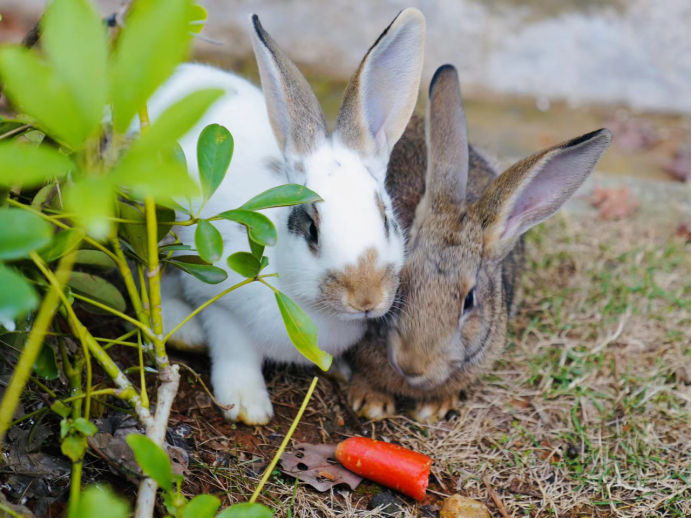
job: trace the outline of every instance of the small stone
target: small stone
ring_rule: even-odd
[[[490,518],[491,516],[489,511],[485,504],[463,496],[455,494],[444,500],[440,516],[442,518]]]
[[[401,510],[401,501],[389,491],[383,491],[372,498],[370,505],[370,509],[374,509],[380,507],[383,514],[391,515],[399,513]]]
[[[459,418],[460,414],[458,410],[454,409],[450,409],[446,414],[445,416],[445,420],[447,421],[451,421]]]

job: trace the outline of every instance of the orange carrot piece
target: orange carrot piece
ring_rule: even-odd
[[[397,445],[361,437],[354,437],[337,444],[335,457],[347,469],[363,477],[394,489],[419,501],[424,499],[429,480],[430,469],[433,462],[432,458]]]

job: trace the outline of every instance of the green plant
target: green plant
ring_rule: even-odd
[[[262,193],[241,206],[202,220],[191,208],[190,196],[200,196],[203,207],[223,180],[233,155],[233,139],[227,128],[210,124],[199,136],[197,151],[201,187],[189,178],[178,139],[188,132],[223,92],[214,88],[193,92],[150,122],[145,102],[187,55],[190,39],[207,14],[190,0],[138,0],[128,12],[126,28],[117,27],[110,36],[90,0],[53,0],[41,23],[42,52],[10,46],[0,48],[0,76],[6,95],[20,113],[15,119],[0,119],[0,301],[0,338],[21,353],[0,406],[0,440],[11,426],[33,417],[39,420],[51,412],[60,416],[62,451],[73,463],[69,511],[73,517],[88,516],[99,498],[118,502],[106,487],[93,487],[81,493],[82,464],[89,438],[97,431],[90,419],[106,398],[117,398],[129,407],[146,431],[146,436],[129,440],[147,477],[139,487],[136,516],[152,516],[157,487],[162,487],[170,514],[177,516],[203,516],[216,504],[212,496],[199,496],[183,506],[179,480],[174,480],[161,455],[168,417],[179,384],[178,366],[169,362],[165,342],[192,317],[224,295],[256,281],[274,291],[289,337],[305,356],[326,370],[332,358],[318,348],[316,326],[296,304],[269,284],[264,249],[276,245],[277,231],[261,209],[320,201],[319,196],[301,186],[287,184]],[[223,243],[213,221],[232,220],[247,228],[249,251],[230,255],[227,265],[246,279],[205,302],[164,337],[161,307],[161,277],[164,269],[176,268],[210,285],[226,280],[226,271],[211,264],[223,255]],[[115,340],[97,338],[80,317],[81,312],[114,315],[132,329]],[[14,413],[29,379],[45,392],[51,403],[13,421]],[[175,225],[195,226],[195,256],[191,244],[158,245],[170,233],[177,212],[188,217]],[[135,369],[121,370],[107,350],[118,345],[137,349],[139,362]],[[151,414],[146,372],[157,374],[156,414]],[[49,381],[57,378],[61,368],[70,390],[52,390],[32,374]],[[125,286],[125,296],[100,274],[117,269]],[[94,370],[99,365],[113,386],[94,385]],[[135,139],[128,131],[135,116],[140,118],[141,132]],[[75,353],[68,347],[67,338],[82,345]],[[233,506],[221,512],[221,517],[234,517]],[[243,515],[259,511],[244,504]],[[107,107],[111,115],[103,124]]]

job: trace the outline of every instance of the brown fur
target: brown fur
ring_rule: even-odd
[[[404,228],[409,231],[409,254],[402,270],[399,297],[403,302],[388,322],[371,323],[364,338],[351,352],[354,368],[350,394],[353,407],[369,419],[383,418],[394,411],[394,396],[410,397],[418,402],[414,416],[419,419],[438,418],[454,405],[458,393],[481,372],[487,369],[505,344],[508,320],[516,305],[518,294],[516,289],[523,262],[522,232],[554,213],[590,173],[610,141],[610,133],[602,130],[545,150],[516,164],[500,175],[467,143],[465,122],[456,73],[452,67],[446,66],[439,69],[432,81],[427,148],[422,122],[415,117],[394,150],[388,173],[387,184]],[[464,299],[475,288],[474,306],[464,313]]]
[[[329,272],[321,284],[323,295],[323,301],[337,307],[349,307],[356,312],[372,311],[378,309],[386,308],[390,306],[399,281],[394,266],[377,267],[378,261],[378,251],[374,248],[369,248],[359,257],[356,265],[347,265],[342,272]]]

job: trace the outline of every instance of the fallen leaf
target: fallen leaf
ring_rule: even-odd
[[[680,148],[675,153],[671,159],[665,164],[663,169],[672,177],[679,182],[687,182],[690,180],[691,170],[691,158],[690,149]]]
[[[521,399],[512,399],[509,404],[512,408],[526,409],[530,407],[531,407],[531,403],[525,400]]]
[[[513,478],[507,490],[513,493],[526,495],[537,498],[541,499],[543,496],[541,492],[530,484],[526,482],[522,482],[519,478]]]
[[[478,501],[456,494],[455,494],[444,500],[442,509],[440,512],[440,518],[491,518],[490,513],[486,505]]]
[[[296,445],[296,451],[292,453],[283,453],[280,459],[283,472],[309,484],[318,491],[324,492],[339,484],[346,484],[354,491],[363,478],[344,468],[335,458],[335,445],[317,445],[304,443]]]
[[[691,231],[690,222],[681,222],[676,229],[676,234],[677,236],[685,238],[687,242],[690,242],[692,235]]]
[[[591,205],[600,210],[599,214],[602,219],[607,220],[615,220],[627,217],[633,213],[637,208],[639,204],[638,200],[631,196],[630,190],[627,186],[623,186],[619,189],[594,187],[591,198]]]

